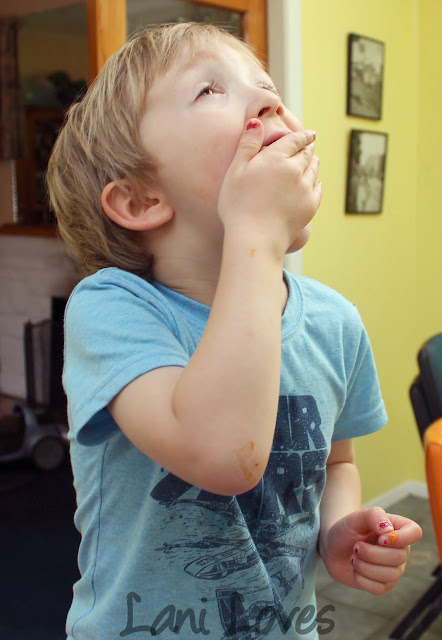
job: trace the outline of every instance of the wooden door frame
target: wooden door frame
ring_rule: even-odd
[[[89,66],[88,76],[90,82],[94,79],[108,58],[123,45],[127,36],[126,0],[87,0],[88,22]],[[254,48],[260,58],[267,64],[267,0],[192,0],[193,2],[209,6],[237,11],[242,14],[242,31],[245,41]]]

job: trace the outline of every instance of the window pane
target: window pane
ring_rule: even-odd
[[[87,5],[85,0],[73,5],[24,15],[20,20],[20,28],[18,40],[18,58],[25,111],[27,146],[25,157],[16,160],[16,191],[14,195],[15,220],[23,224],[52,224],[54,220],[47,201],[45,178],[48,159],[67,108],[85,92],[88,67]]]
[[[85,1],[74,5],[35,13],[23,16],[20,21],[19,44],[19,62],[25,105],[36,107],[68,107],[78,92],[83,89],[87,77],[88,59],[87,6]]]
[[[170,23],[192,21],[218,24],[223,26],[237,36],[241,36],[241,13],[225,9],[215,8],[182,0],[127,0],[128,35],[130,35],[141,28],[155,24]]]

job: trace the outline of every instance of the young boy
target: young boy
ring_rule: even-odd
[[[188,639],[199,633],[217,639],[314,638],[333,629],[332,615],[315,607],[314,578],[317,549],[332,576],[345,584],[377,594],[387,593],[402,575],[411,544],[421,537],[419,525],[378,508],[361,511],[359,482],[351,438],[381,429],[386,419],[369,342],[356,309],[334,291],[306,278],[295,278],[283,270],[284,255],[305,245],[321,196],[317,159],[313,153],[314,132],[306,131],[283,104],[271,80],[249,49],[234,37],[208,25],[181,24],[154,29],[137,36],[116,54],[70,115],[53,152],[48,175],[51,198],[65,242],[87,277],[74,290],[67,307],[64,383],[68,397],[72,463],[78,502],[75,522],[82,535],[79,557],[80,575],[66,625],[69,640],[109,640],[126,636]]]

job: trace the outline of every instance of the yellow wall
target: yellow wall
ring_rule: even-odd
[[[358,306],[370,336],[389,417],[389,425],[380,433],[357,441],[357,455],[364,486],[364,500],[369,500],[404,482],[424,479],[422,450],[408,396],[409,383],[417,372],[416,354],[421,341],[442,330],[441,253],[442,231],[440,160],[442,129],[440,110],[442,67],[442,45],[438,36],[442,22],[442,4],[437,0],[302,0],[304,125],[317,131],[317,152],[321,159],[321,178],[325,184],[323,202],[315,219],[313,236],[304,252],[304,273],[337,289]],[[389,136],[383,213],[379,215],[344,215],[349,132],[352,128],[386,132]],[[385,41],[383,112],[380,122],[346,115],[347,65],[347,35],[352,32]]]
[[[425,340],[428,336],[442,331],[442,156],[442,127],[441,114],[442,92],[442,41],[440,35],[442,23],[442,2],[438,0],[419,0],[419,36],[421,44],[419,52],[419,126],[417,212],[416,216],[417,246],[417,305],[422,311],[418,315],[418,339]]]

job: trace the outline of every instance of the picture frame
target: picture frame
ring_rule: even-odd
[[[350,138],[346,201],[346,213],[367,214],[382,213],[388,137],[387,133],[361,130],[352,130]]]
[[[348,77],[347,100],[347,114],[349,115],[378,120],[382,118],[382,105],[384,58],[385,46],[383,42],[364,36],[350,33],[348,37]]]

